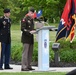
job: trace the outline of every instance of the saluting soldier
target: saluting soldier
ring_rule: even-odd
[[[4,62],[4,69],[14,69],[12,68],[11,68],[9,64],[10,60],[10,55],[11,41],[10,31],[11,23],[11,19],[9,18],[10,16],[10,9],[6,8],[7,9],[4,9],[3,13],[4,11],[4,16],[0,18],[0,70],[3,70],[3,60]]]
[[[23,43],[23,47],[22,60],[22,64],[21,71],[25,71],[34,70],[31,66],[32,57],[33,51],[34,38],[33,33],[35,32],[34,27],[34,23],[33,19],[34,13],[34,8],[30,8],[30,9],[27,14],[21,21],[21,27],[22,35],[21,42]]]

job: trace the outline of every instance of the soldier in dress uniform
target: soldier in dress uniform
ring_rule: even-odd
[[[6,8],[7,9],[4,9],[3,13],[4,11],[4,16],[0,18],[0,70],[3,70],[3,61],[4,63],[4,69],[14,69],[12,68],[11,68],[9,64],[10,60],[10,55],[11,41],[10,31],[11,23],[11,19],[9,18],[10,16],[10,9]]]
[[[23,47],[22,60],[22,64],[21,71],[25,71],[34,70],[31,66],[32,57],[33,51],[34,38],[33,33],[35,32],[34,27],[34,23],[33,19],[34,13],[34,8],[30,8],[30,9],[27,14],[21,21],[21,27],[22,35],[21,42],[23,43]]]

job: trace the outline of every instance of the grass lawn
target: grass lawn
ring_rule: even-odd
[[[34,73],[30,72],[22,72],[18,73],[0,73],[0,75],[63,75],[67,74],[62,72],[63,73],[59,72],[61,73],[58,72],[54,72],[56,73],[52,72],[43,72],[39,73],[39,72]]]

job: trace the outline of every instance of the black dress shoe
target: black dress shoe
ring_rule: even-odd
[[[30,68],[27,69],[31,70],[35,70],[36,69]]]
[[[3,68],[0,68],[0,70],[3,70]]]
[[[22,71],[29,71],[29,69],[27,68],[23,69],[20,70]]]
[[[5,67],[5,69],[14,69],[10,67],[9,67]]]

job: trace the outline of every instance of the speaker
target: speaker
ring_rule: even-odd
[[[66,74],[67,75],[76,75],[76,69],[75,69],[71,71]]]
[[[54,51],[58,51],[60,48],[60,43],[53,43],[52,46],[52,48]]]

